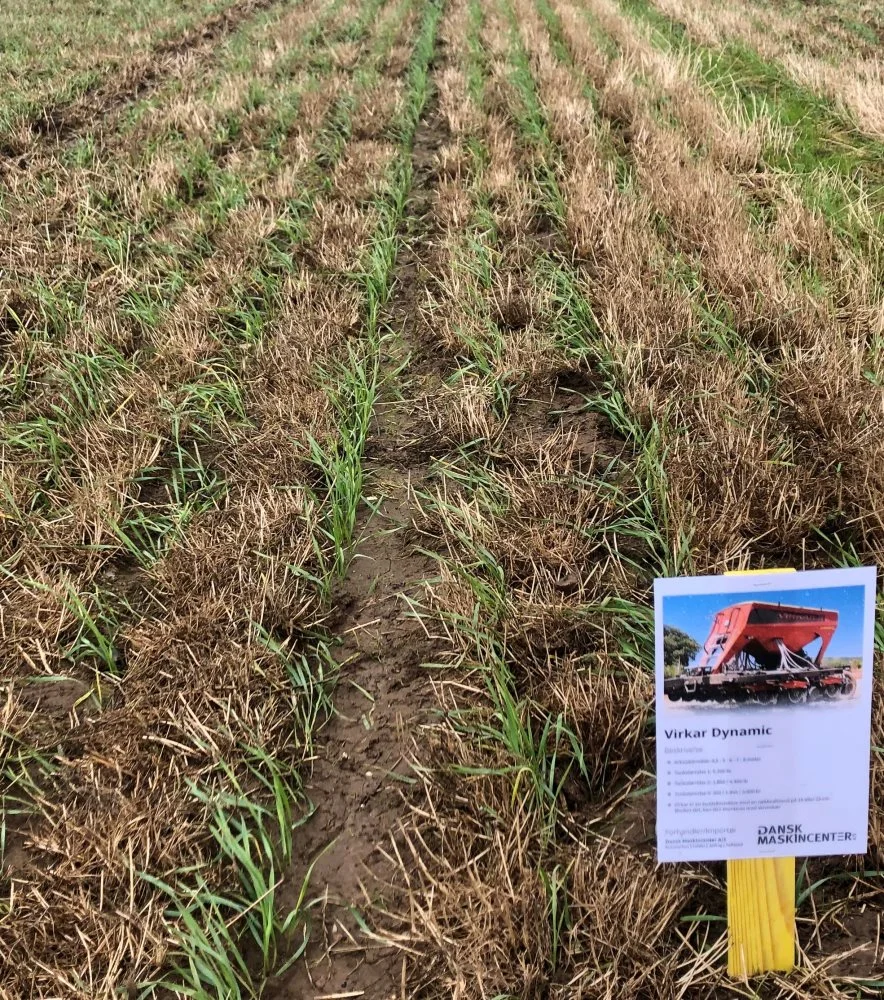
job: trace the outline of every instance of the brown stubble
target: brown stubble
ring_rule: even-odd
[[[424,954],[410,964],[425,996],[476,998],[508,993],[528,997],[620,997],[622,988],[631,989],[630,995],[668,995],[692,953],[686,940],[672,941],[671,923],[690,898],[687,880],[660,868],[625,845],[575,826],[576,843],[566,835],[551,844],[529,799],[513,794],[509,755],[486,747],[480,756],[470,737],[440,726],[433,743],[419,749],[447,763],[431,772],[422,767],[424,794],[413,815],[400,856],[409,877],[412,905],[405,924],[413,941],[422,941]],[[481,680],[475,687],[468,682],[439,688],[442,707],[455,712],[482,699]],[[553,929],[552,892],[565,922]],[[566,830],[571,817],[562,820]]]
[[[5,25],[9,52],[9,78],[3,99],[17,109],[5,108],[2,145],[6,154],[28,149],[40,141],[53,142],[68,113],[88,105],[89,99],[116,92],[122,79],[152,83],[156,81],[146,69],[161,62],[163,56],[174,52],[183,55],[206,46],[249,15],[247,7],[230,2],[212,11],[198,2],[154,8],[149,23],[138,31],[130,23],[114,22],[114,10],[78,10],[77,3],[62,3],[40,11],[10,11]],[[65,23],[65,17],[77,26],[76,44],[72,44],[71,25]]]
[[[857,330],[857,306],[838,309],[837,302],[816,300],[786,283],[779,248],[755,243],[747,234],[743,207],[724,176],[705,164],[692,163],[674,136],[657,145],[661,132],[643,117],[629,80],[617,73],[615,97],[606,105],[607,90],[601,94],[601,110],[616,127],[627,121],[633,129],[628,146],[636,162],[639,185],[635,198],[617,193],[610,166],[580,158],[579,169],[566,180],[569,222],[607,349],[622,365],[618,377],[630,407],[645,427],[662,418],[669,524],[690,531],[698,567],[718,568],[753,561],[769,547],[778,561],[828,560],[825,553],[814,555],[816,527],[839,531],[842,542],[857,540],[861,558],[877,558],[877,449],[872,429],[882,398],[861,369],[878,312],[874,304],[864,305]],[[701,247],[704,278],[711,274],[739,318],[744,316],[743,338],[759,338],[765,353],[746,352],[741,359],[698,350],[704,336],[687,296],[674,293],[665,271],[672,231],[684,250]],[[808,980],[825,996],[838,994],[827,967],[809,962]],[[531,39],[531,17],[523,18],[543,94],[545,85],[543,44]],[[769,400],[740,390],[751,375],[772,380]],[[662,240],[650,222],[663,214],[671,226]],[[641,142],[653,142],[653,152],[634,151]],[[754,271],[744,280],[734,263]],[[873,456],[869,464],[858,458],[859,450]]]
[[[113,388],[99,415],[73,428],[66,441],[75,459],[70,474],[65,469],[53,494],[52,507],[68,509],[65,516],[41,525],[31,522],[30,543],[46,555],[52,550],[82,553],[83,529],[94,524],[93,541],[100,543],[87,570],[87,580],[118,553],[102,523],[118,519],[120,505],[139,504],[138,491],[131,486],[137,472],[155,462],[168,435],[168,404],[175,405],[181,383],[200,378],[205,364],[219,353],[218,314],[235,282],[262,262],[265,240],[273,230],[281,202],[289,195],[284,187],[279,204],[268,206],[266,195],[257,195],[245,206],[233,212],[228,230],[217,234],[214,254],[204,263],[164,323],[139,345],[137,371]],[[244,355],[235,369],[248,404],[261,416],[255,436],[264,440],[263,450],[268,451],[273,433],[287,439],[286,429],[295,413],[303,417],[305,427],[320,437],[329,430],[323,422],[324,397],[309,380],[314,363],[355,327],[358,317],[357,294],[342,281],[328,283],[303,268],[285,279],[269,342]],[[302,148],[309,148],[329,102],[344,81],[338,80],[322,105],[312,102],[298,123],[297,138]],[[26,510],[28,495],[36,486],[25,464],[19,473],[15,453],[9,450],[4,471],[17,485],[16,504]],[[11,421],[50,412],[54,403],[49,393],[7,416]],[[93,512],[78,524],[79,497]],[[95,346],[88,341],[77,345],[84,350]],[[374,166],[380,171],[386,161],[380,159]],[[186,438],[189,429],[186,424],[179,429]],[[102,508],[102,496],[113,507]],[[256,174],[253,185],[264,181]]]
[[[696,559],[711,569],[740,558],[749,539],[793,532],[797,510],[767,522],[769,496],[784,489],[782,470],[757,460],[759,449],[772,457],[784,446],[771,410],[746,392],[746,372],[739,360],[697,351],[703,335],[697,310],[685,286],[671,281],[670,252],[654,223],[658,207],[641,191],[635,196],[617,190],[613,162],[602,152],[623,124],[622,115],[638,116],[628,78],[621,72],[613,73],[614,99],[605,90],[599,99],[605,118],[597,125],[577,104],[573,122],[558,124],[557,133],[570,139],[562,145],[567,232],[582,264],[580,273],[599,323],[605,351],[617,361],[619,387],[630,410],[647,432],[657,425],[680,430],[673,436],[671,457],[682,473],[668,476],[667,500],[671,538],[697,536]],[[545,107],[548,93],[559,93],[558,76],[546,71],[555,65],[539,19],[524,5],[522,21]],[[729,442],[725,466],[711,454],[684,465],[674,451],[684,446],[690,456],[693,442],[701,442],[713,452],[719,443]],[[812,525],[817,506],[797,483],[787,487],[790,496],[803,497],[799,524]],[[728,467],[732,492],[715,470]],[[623,109],[618,116],[611,113],[610,99]],[[579,121],[588,123],[580,134]]]
[[[27,156],[44,142],[52,144],[66,142],[93,127],[103,128],[104,122],[114,128],[116,116],[134,100],[157,88],[166,80],[174,77],[202,58],[211,57],[216,46],[223,38],[260,11],[272,7],[276,0],[242,0],[208,17],[201,23],[186,29],[179,37],[159,41],[147,51],[139,53],[132,59],[118,66],[94,87],[88,89],[69,102],[63,101],[54,105],[50,102],[36,121],[22,121],[5,140],[8,154]]]
[[[505,435],[499,424],[479,419],[491,394],[472,376],[446,394],[441,408],[467,411],[438,424],[455,444],[459,434],[485,435],[482,487],[472,490],[444,477],[434,497],[420,498],[423,544],[441,555],[438,579],[427,583],[426,627],[447,636],[452,674],[440,674],[438,697],[449,716],[420,760],[436,761],[409,835],[413,906],[407,928],[424,945],[417,975],[428,995],[487,996],[504,991],[526,996],[701,996],[721,987],[724,940],[713,923],[676,924],[689,905],[702,915],[721,905],[720,873],[701,869],[677,873],[655,867],[644,843],[631,845],[623,816],[647,775],[647,712],[651,687],[648,673],[619,656],[614,626],[592,605],[610,594],[644,600],[648,580],[629,564],[639,556],[626,537],[606,537],[606,525],[622,519],[629,490],[603,490],[567,435]],[[635,64],[602,65],[601,122],[553,58],[534,10],[527,3],[516,6],[552,137],[557,142],[576,277],[598,320],[600,347],[641,435],[662,435],[669,539],[688,536],[697,569],[711,571],[799,554],[835,504],[808,443],[783,422],[783,373],[792,355],[814,348],[836,308],[830,300],[820,304],[784,277],[782,249],[747,225],[745,200],[731,173],[752,161],[753,149],[727,139],[697,163],[683,134],[670,135],[653,118],[632,78]],[[589,791],[581,777],[565,787],[558,847],[547,848],[535,814],[506,778],[483,771],[513,766],[509,753],[462,731],[475,722],[500,723],[487,707],[484,654],[460,622],[468,622],[499,640],[519,694],[531,699],[524,714],[537,724],[561,711],[586,750]],[[521,148],[509,122],[514,118],[504,32],[487,11],[491,114],[467,101],[463,77],[450,71],[439,87],[454,133],[489,135],[494,111],[501,114],[501,147],[517,151],[496,168],[512,198]],[[436,338],[454,354],[467,349],[461,333],[476,322],[475,300],[490,301],[492,293],[442,258],[429,314]],[[462,188],[474,183],[467,158],[455,146],[443,155],[452,180],[438,207],[447,232],[441,252],[456,261],[471,206]],[[537,870],[561,875],[571,921],[556,971],[549,968],[551,912],[527,905],[533,894],[550,890],[534,876]],[[503,606],[488,614],[458,571],[479,553],[490,553],[505,579]],[[776,980],[776,996],[836,996],[835,961],[810,958],[798,983]],[[724,299],[743,325],[730,347],[715,347],[701,307]],[[699,292],[673,276],[672,259],[678,253],[695,253],[701,275]],[[622,141],[639,183],[621,191],[610,152]],[[840,354],[852,329],[842,309],[832,351]],[[827,241],[795,213],[813,254]],[[842,425],[845,432],[870,409],[866,393]],[[659,180],[651,173],[654,156],[668,157]],[[681,108],[709,112],[690,95]],[[530,928],[530,945],[511,930]],[[613,843],[599,834],[614,823]],[[755,386],[771,381],[769,395]]]
[[[22,286],[37,278],[53,287],[73,282],[86,282],[84,325],[113,322],[122,294],[152,280],[154,272],[168,266],[170,254],[187,254],[200,238],[214,238],[212,218],[197,197],[184,205],[181,151],[201,145],[220,168],[232,169],[254,188],[261,182],[266,158],[254,144],[263,141],[270,123],[268,106],[243,107],[248,87],[266,88],[274,85],[274,73],[320,17],[331,31],[347,16],[346,8],[329,19],[326,0],[312,0],[289,11],[257,32],[254,43],[262,48],[254,71],[218,77],[217,60],[190,62],[133,125],[107,120],[103,131],[94,134],[96,149],[87,165],[74,165],[65,146],[50,146],[31,164],[9,166],[5,174],[10,239],[4,245],[4,264]],[[312,88],[306,64],[313,57],[308,49],[289,70],[294,86],[305,89],[296,127],[286,136],[281,152],[291,167],[303,161],[307,140],[346,81],[344,69],[332,70],[322,87]],[[123,260],[108,260],[81,231],[84,225],[115,232],[147,226],[147,234],[132,238]],[[228,113],[239,110],[240,132],[231,140],[220,143],[216,134]],[[52,175],[53,188],[48,191],[42,178]]]
[[[75,425],[64,434],[73,461],[62,470],[49,495],[50,513],[27,518],[18,557],[21,565],[39,580],[63,567],[74,572],[70,582],[89,587],[123,550],[111,527],[135,511],[161,513],[172,498],[165,489],[151,489],[147,500],[137,482],[139,473],[157,463],[161,476],[168,460],[170,408],[179,404],[181,386],[202,376],[204,367],[221,349],[217,334],[219,312],[234,284],[264,259],[264,241],[275,225],[276,206],[268,207],[264,195],[257,195],[249,204],[233,212],[228,231],[217,234],[215,252],[195,275],[164,323],[141,342],[135,354],[138,369],[115,386],[107,385],[108,399],[98,416]],[[328,431],[324,394],[305,376],[334,339],[330,331],[351,331],[359,315],[353,290],[320,283],[305,269],[285,279],[271,345],[246,354],[232,367],[260,430],[261,446],[250,436],[250,452],[269,450],[274,434],[286,441],[290,422],[295,413],[304,417],[303,427],[322,439]],[[25,511],[38,491],[39,465],[20,464],[17,453],[9,448],[4,455],[4,478],[13,485],[14,506]],[[5,415],[9,422],[51,413],[55,404],[50,392]],[[323,118],[323,108],[313,103],[297,126],[301,145],[308,149]],[[58,603],[53,588],[44,599],[35,593],[29,601],[41,607],[48,601],[46,615],[51,623],[58,615]],[[112,308],[96,314],[98,344],[116,321]],[[45,659],[46,642],[40,638],[28,661],[38,654]],[[95,349],[91,333],[87,335],[79,349]],[[177,430],[186,442],[191,431],[186,421]],[[235,436],[218,428],[230,446]],[[56,636],[65,630],[57,623],[49,635]],[[347,253],[357,249],[346,239]],[[117,346],[131,350],[129,342]]]
[[[650,134],[678,134],[701,164],[710,164],[725,181],[732,174],[745,207],[754,202],[775,219],[772,226],[761,228],[757,235],[767,250],[776,254],[778,267],[788,264],[813,268],[830,285],[839,302],[861,311],[864,303],[880,301],[872,261],[830,231],[821,216],[803,204],[788,173],[764,169],[763,150],[786,150],[792,140],[788,132],[763,113],[749,122],[738,108],[725,106],[708,87],[688,60],[654,48],[646,30],[619,11],[609,0],[591,0],[591,16],[619,47],[619,55],[611,60],[596,47],[587,34],[585,17],[570,0],[557,4],[566,41],[577,62],[599,94],[604,117],[624,130],[627,147],[634,129],[643,125]],[[860,199],[853,199],[851,224],[858,233],[875,234],[876,224],[868,208]],[[678,130],[656,128],[651,104],[662,92],[667,98],[667,112],[677,119]],[[691,155],[681,146],[675,154],[682,164],[690,165]]]
[[[416,498],[420,544],[444,557],[419,609],[428,630],[447,644],[437,682],[440,722],[415,734],[419,781],[404,841],[395,841],[412,900],[398,937],[420,995],[562,997],[705,996],[722,987],[715,924],[678,922],[689,906],[703,915],[721,902],[717,873],[659,869],[620,818],[648,798],[650,678],[599,604],[612,595],[643,600],[647,583],[622,520],[641,453],[587,416],[582,393],[620,392],[642,435],[662,435],[670,538],[690,534],[697,567],[714,570],[797,552],[812,528],[837,509],[866,544],[881,531],[876,473],[862,457],[877,457],[874,420],[881,394],[865,374],[866,333],[877,315],[868,300],[816,301],[783,277],[786,239],[830,273],[848,260],[799,204],[762,235],[747,226],[741,175],[752,161],[754,136],[735,133],[678,68],[661,63],[612,20],[625,56],[612,64],[587,47],[579,63],[601,93],[601,118],[585,98],[579,78],[556,64],[533,6],[519,2],[518,12],[552,137],[567,214],[560,232],[548,216],[533,173],[542,154],[517,135],[507,24],[498,6],[487,11],[483,39],[491,79],[483,107],[469,96],[465,63],[466,3],[455,0],[442,26],[449,58],[435,73],[440,111],[452,135],[434,163],[441,179],[429,205],[432,239],[419,269],[424,406],[450,459],[467,443],[482,474],[480,489],[440,473],[437,490]],[[59,652],[75,624],[63,601],[65,586],[109,588],[135,608],[120,632],[126,675],[72,709],[91,684],[88,668],[66,704],[51,706],[31,686],[12,685],[0,720],[0,761],[14,756],[19,738],[56,757],[55,776],[38,775],[37,819],[17,834],[12,856],[13,924],[1,923],[7,974],[36,995],[102,997],[161,966],[171,942],[164,898],[137,877],[200,863],[214,885],[236,880],[212,858],[206,810],[187,792],[192,781],[223,792],[222,759],[248,784],[243,740],[297,763],[311,754],[291,725],[292,691],[280,662],[254,637],[253,621],[294,650],[303,631],[323,626],[327,610],[314,589],[286,567],[315,568],[315,473],[304,460],[306,436],[328,442],[336,428],[315,369],[343,356],[363,320],[353,279],[376,222],[372,199],[394,150],[386,130],[398,100],[411,19],[385,61],[385,77],[357,114],[353,136],[332,173],[260,342],[236,348],[233,367],[251,426],[219,425],[202,449],[207,465],[228,483],[223,501],[198,516],[152,568],[123,563],[107,524],[126,510],[164,510],[169,494],[133,482],[147,466],[168,474],[168,411],[219,352],[218,319],[234,285],[258,265],[285,200],[301,193],[314,134],[329,97],[317,94],[277,171],[266,173],[246,143],[223,154],[257,194],[212,236],[215,248],[158,330],[133,336],[96,303],[76,345],[88,350],[104,338],[137,354],[140,372],[116,385],[107,406],[75,431],[76,465],[47,486],[18,455],[4,455],[3,475],[21,508],[42,490],[59,516],[4,520],[3,558],[47,590],[2,581],[0,640],[25,673],[49,675],[69,669]],[[563,741],[560,767],[571,766],[552,827],[530,799],[522,759],[493,739],[475,740],[469,726],[499,725],[486,683],[487,654],[455,617],[493,634],[512,677],[522,723],[538,731],[561,716],[586,754],[582,775]],[[553,337],[557,304],[538,261],[544,254],[571,273],[599,322],[587,359],[565,355]],[[499,613],[488,616],[457,569],[476,565],[476,552],[490,555],[505,581]],[[812,965],[795,981],[768,984],[780,996],[838,996],[830,972]],[[681,132],[655,122],[635,73],[651,74],[677,106]],[[471,244],[483,202],[496,230],[489,284],[478,278]],[[724,302],[737,318],[736,349],[714,344],[701,308]],[[490,377],[474,370],[470,342],[492,333],[498,341]],[[354,55],[345,45],[335,54],[334,95],[348,84]],[[673,258],[687,255],[701,278],[695,289],[673,274]],[[56,397],[48,387],[21,413],[49,413]],[[633,185],[619,186],[611,149],[625,156]],[[553,901],[568,911],[554,956]],[[475,137],[489,154],[480,172],[469,149]],[[158,159],[153,184],[162,192],[172,176]],[[705,158],[695,159],[705,127],[714,135]],[[814,925],[836,926],[834,905]],[[820,388],[815,367],[837,373]],[[196,211],[169,227],[199,224]]]
[[[5,979],[39,995],[114,996],[118,984],[146,978],[161,965],[169,945],[168,900],[140,879],[140,871],[154,872],[166,878],[183,865],[203,864],[205,877],[217,885],[229,884],[232,872],[217,869],[206,836],[209,812],[188,793],[191,781],[220,791],[225,784],[217,761],[224,760],[240,777],[244,791],[254,791],[242,752],[243,741],[259,739],[264,747],[294,760],[303,748],[296,746],[290,721],[289,682],[279,661],[224,627],[223,596],[184,619],[177,617],[133,641],[134,650],[119,706],[106,709],[93,722],[62,736],[62,753],[56,756],[57,773],[36,804],[41,819],[28,825],[25,860],[8,873],[14,906],[3,928]]]
[[[111,415],[115,438],[120,442],[116,453],[102,455],[104,466],[123,468],[133,447],[140,451],[139,435],[153,441],[167,437],[169,401],[174,403],[180,385],[201,377],[206,363],[223,351],[218,332],[221,311],[234,286],[248,276],[251,269],[259,266],[266,255],[266,242],[293,187],[293,176],[298,178],[297,192],[301,193],[308,176],[314,140],[332,100],[348,85],[346,76],[338,75],[329,80],[321,101],[309,101],[287,141],[290,148],[300,150],[299,163],[287,163],[283,180],[278,179],[275,170],[267,171],[255,154],[253,167],[246,161],[241,166],[242,179],[254,191],[246,204],[232,211],[226,228],[212,233],[213,248],[209,256],[196,266],[187,285],[158,327],[145,332],[119,315],[120,297],[128,290],[140,287],[137,276],[111,269],[92,294],[81,324],[70,331],[64,349],[90,352],[111,347],[133,357],[138,369],[115,386],[104,387],[111,390],[99,426]],[[43,392],[5,414],[9,424],[52,411],[51,381]],[[88,470],[90,422],[68,432],[68,445]],[[40,370],[55,357],[55,346],[39,347],[30,364],[32,382],[40,388]],[[203,227],[201,218],[191,209],[185,209],[172,221],[177,231],[189,230],[190,237]],[[309,275],[286,279],[288,295],[279,297],[289,303],[305,282],[309,296]],[[32,352],[32,345],[23,330],[16,333],[21,353]],[[125,497],[128,479],[119,481],[119,488]]]
[[[763,115],[750,122],[742,119],[736,109],[722,106],[685,59],[655,48],[645,31],[635,22],[621,13],[615,4],[606,0],[595,0],[588,6],[592,19],[617,47],[618,55],[611,60],[591,43],[583,10],[569,0],[556,4],[566,41],[594,86],[600,91],[611,88],[610,100],[617,101],[614,80],[624,81],[638,75],[653,83],[653,94],[667,98],[667,112],[676,117],[691,145],[732,170],[752,170],[758,162],[763,144],[776,140],[772,125]]]
[[[764,246],[747,223],[747,201],[744,185],[759,183],[754,173],[761,151],[761,136],[741,133],[724,115],[710,94],[704,94],[671,60],[668,67],[636,29],[605,0],[593,0],[591,10],[623,48],[621,56],[607,64],[581,24],[574,6],[565,0],[561,4],[563,31],[576,61],[598,92],[600,109],[626,156],[635,165],[637,182],[653,210],[672,225],[679,251],[700,256],[704,277],[735,311],[737,323],[764,324],[758,313],[787,315],[782,326],[794,328],[796,311],[813,336],[813,305],[788,288],[782,275],[783,261],[778,247]],[[658,86],[668,75],[677,81],[669,96],[681,95],[673,106],[681,128],[666,127],[651,113],[649,92],[638,85],[635,76],[653,68]],[[709,155],[691,155],[690,143],[710,144]]]

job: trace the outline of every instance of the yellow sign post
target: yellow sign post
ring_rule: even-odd
[[[728,953],[728,975],[737,978],[743,978],[769,971],[791,971],[794,966],[795,942],[795,857],[736,860],[727,861],[727,907],[729,942]]]

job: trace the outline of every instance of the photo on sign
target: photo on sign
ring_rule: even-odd
[[[664,596],[663,601],[663,696],[667,705],[701,712],[715,706],[747,704],[757,706],[835,706],[858,698],[862,680],[865,587],[859,585],[764,592],[753,591]]]
[[[701,861],[864,853],[868,839],[876,570],[872,566],[807,571],[658,579],[654,587],[657,852],[660,862]]]

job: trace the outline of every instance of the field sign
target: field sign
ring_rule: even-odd
[[[794,856],[864,853],[867,845],[875,569],[853,569],[658,580],[655,584],[657,771],[657,843],[659,861],[729,860],[729,919],[732,941],[729,969],[734,975],[791,967],[794,944]]]

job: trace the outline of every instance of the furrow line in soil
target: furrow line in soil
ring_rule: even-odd
[[[426,664],[433,661],[440,644],[408,610],[435,565],[415,548],[413,491],[425,484],[437,435],[418,415],[414,384],[430,364],[418,340],[421,276],[433,237],[427,210],[434,196],[436,154],[446,135],[433,99],[417,124],[410,156],[412,177],[404,242],[395,264],[392,295],[380,319],[384,335],[380,345],[381,387],[365,455],[366,495],[356,526],[357,543],[349,570],[336,591],[333,631],[340,643],[335,657],[340,664],[333,717],[326,726],[307,791],[315,811],[305,830],[303,867],[312,863],[311,893],[322,905],[306,959],[271,997],[335,995],[363,990],[366,997],[397,998],[407,978],[407,951],[398,948],[408,937],[388,929],[373,936],[353,911],[364,913],[370,922],[402,911],[405,899],[396,861],[398,834],[407,816],[409,792],[416,781],[413,770],[416,733],[429,719],[436,703]],[[445,60],[440,45],[433,62]]]

